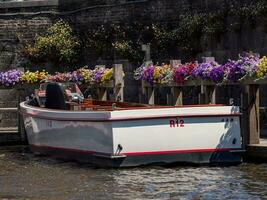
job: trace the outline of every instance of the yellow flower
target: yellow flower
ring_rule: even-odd
[[[102,74],[101,81],[103,83],[105,83],[111,80],[112,80],[113,76],[113,68],[109,68],[111,69],[106,69],[104,73]]]
[[[31,84],[41,82],[46,80],[48,76],[48,72],[44,71],[44,70],[41,72],[38,71],[34,72],[30,72],[28,69],[26,72],[24,72],[20,78],[20,81],[23,83]]]
[[[259,78],[263,77],[267,75],[267,58],[266,56],[262,56],[264,57],[260,60],[260,62],[257,66],[257,71],[256,73],[258,78]]]
[[[159,82],[159,78],[161,75],[162,71],[162,67],[158,66],[156,66],[154,70],[153,77],[153,79],[157,82]]]
[[[82,67],[84,68],[81,68],[77,70],[79,74],[80,73],[81,74],[83,78],[85,83],[87,83],[91,81],[91,77],[92,73],[90,69],[85,68],[87,67]]]

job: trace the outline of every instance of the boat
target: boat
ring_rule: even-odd
[[[158,106],[134,103],[103,101],[92,100],[91,98],[84,98],[74,83],[68,85],[61,83],[47,83],[42,90],[37,91],[34,99],[20,103],[20,111],[23,117],[26,132],[30,149],[37,154],[43,154],[65,159],[89,163],[98,167],[130,167],[155,164],[159,165],[180,164],[234,164],[242,162],[242,152],[240,128],[240,112],[238,106],[212,105],[170,106]]]

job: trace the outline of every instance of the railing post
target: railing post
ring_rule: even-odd
[[[139,101],[142,103],[147,103],[147,101],[150,105],[150,103],[154,104],[154,89],[152,93],[152,91],[146,87],[146,84],[143,80],[142,82],[141,91],[141,95],[139,97]],[[144,61],[145,59],[145,64],[146,66],[150,64],[154,64],[153,63],[151,60],[151,51],[150,44],[142,44],[142,51],[146,52],[145,53],[145,56]],[[153,97],[151,97],[151,96],[153,92]]]
[[[198,97],[199,99],[199,104],[205,104],[205,99],[204,86],[203,85],[199,86],[201,87],[201,90]]]
[[[97,92],[97,99],[101,101],[107,101],[107,88],[103,86],[99,85],[101,86],[97,86],[96,88]],[[105,67],[105,65],[96,65],[95,68],[100,67]]]
[[[251,85],[245,85],[243,88],[241,100],[242,104],[241,130],[243,138],[243,145],[244,149],[248,144],[259,144],[260,131],[259,108],[259,85],[253,84]]]
[[[181,86],[172,86],[171,88],[172,104],[173,105],[177,106],[179,105],[183,105],[183,92],[182,88],[184,87]],[[176,66],[181,64],[181,60],[170,60],[170,64],[172,68]]]
[[[202,104],[216,104],[216,86],[214,85],[201,85],[201,98]]]
[[[153,86],[149,87],[146,87],[146,95],[147,93],[146,97],[147,95],[148,104],[153,105],[155,104],[155,90]]]
[[[176,87],[172,87],[171,90],[172,95],[173,99],[173,105],[178,106],[183,105],[183,94],[182,87],[178,87],[180,86]]]
[[[154,103],[154,90],[150,92],[151,91],[147,91],[149,90],[148,87],[150,87],[146,82],[142,80],[141,85],[141,96],[140,94],[139,99],[140,103],[149,103],[150,105],[150,101],[153,105]],[[153,62],[151,61],[147,61],[144,63],[146,67],[148,65],[150,64],[153,64]],[[153,98],[151,98],[152,92],[153,94]]]
[[[114,64],[113,69],[114,83],[114,87],[113,89],[115,101],[121,101],[121,103],[124,99],[123,88],[124,90],[124,78],[123,65],[121,64]]]
[[[170,66],[173,67],[174,67],[181,64],[181,60],[177,59],[179,60],[170,60]]]
[[[145,97],[146,99],[145,90],[145,84],[143,80],[141,82],[141,90],[139,87],[139,103],[146,103]]]
[[[151,60],[150,49],[150,44],[143,44],[142,47],[142,51],[146,52],[145,53],[145,61],[150,61]]]
[[[104,87],[98,87],[97,90],[98,100],[103,101],[107,101],[107,89]]]
[[[201,85],[201,92],[199,96],[199,103],[202,104],[216,104],[217,99],[216,98],[216,86],[214,85]],[[203,57],[203,62],[214,62],[215,60],[215,58],[213,57]]]

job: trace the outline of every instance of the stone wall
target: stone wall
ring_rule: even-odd
[[[58,10],[58,4],[57,0],[40,1],[32,0],[34,1],[16,2],[12,2],[0,3],[0,69],[3,70],[20,66],[20,64],[24,62],[24,59],[21,53],[25,45],[34,39],[37,34],[44,33],[51,24],[54,19],[59,17],[55,17],[53,13]]]
[[[32,41],[36,35],[44,33],[48,27],[55,21],[60,18],[68,21],[76,31],[80,33],[89,29],[93,24],[127,23],[140,22],[146,24],[158,22],[167,23],[176,22],[181,14],[191,13],[208,12],[226,10],[233,6],[239,7],[241,4],[257,2],[257,0],[252,1],[246,0],[170,0],[76,0],[30,0],[23,2],[0,3],[0,70],[18,67],[26,61],[21,52],[26,44]],[[260,19],[253,24],[243,24],[239,31],[226,31],[218,38],[208,38],[203,34],[200,45],[201,52],[194,57],[199,59],[203,56],[215,56],[217,61],[222,62],[229,58],[236,58],[239,53],[245,50],[257,52],[261,54],[267,54],[267,36],[265,26]],[[131,79],[132,71],[137,65],[131,65],[132,67],[128,66],[126,75],[127,83],[133,87],[138,84]],[[90,57],[85,54],[83,64],[89,62],[93,64],[96,60],[92,61]],[[132,99],[137,100],[136,91],[132,96],[127,94],[128,99]],[[173,57],[164,58],[168,60],[172,58],[183,58],[183,55],[178,54]],[[229,26],[231,25],[231,19],[227,17],[224,22]]]
[[[24,45],[33,40],[35,35],[44,33],[48,26],[57,19],[62,18],[70,22],[76,32],[81,32],[86,31],[94,24],[127,23],[140,22],[144,23],[166,22],[170,23],[178,20],[180,15],[187,13],[208,12],[227,9],[233,5],[238,6],[251,1],[233,0],[184,0],[180,1],[172,0],[115,0],[95,0],[91,1],[81,0],[53,0],[43,1],[29,0],[25,2],[0,3],[0,68],[4,69],[12,67],[16,67],[24,60],[20,52]],[[267,36],[265,28],[261,21],[258,21],[252,26],[248,24],[243,25],[238,32],[227,31],[219,38],[209,38],[205,35],[202,36],[200,46],[201,51],[195,58],[200,58],[204,55],[208,55],[215,56],[219,62],[223,62],[228,58],[235,58],[241,52],[247,50],[254,51],[263,54],[267,54]],[[231,26],[231,20],[227,18],[225,22]],[[177,58],[183,58],[183,55],[177,54]]]
[[[81,1],[67,0],[59,1],[59,10],[64,13],[63,17],[72,23],[75,28],[82,31],[87,29],[94,24],[123,23],[141,22],[145,24],[160,22],[164,23],[168,22],[169,23],[179,21],[179,16],[188,13],[210,12],[226,10],[233,6],[238,7],[249,2],[253,5],[253,1],[241,0],[185,0],[181,1],[173,0],[146,0],[128,1],[124,0],[118,1],[112,0],[92,1],[79,0]],[[260,19],[255,21],[255,25],[243,23],[238,31],[229,31],[227,30],[219,37],[210,37],[206,35],[202,35],[200,46],[201,52],[195,56],[199,59],[203,56],[214,56],[218,62],[224,62],[229,58],[236,58],[239,53],[243,51],[251,51],[263,54],[267,54],[267,36],[265,28]],[[227,16],[225,20],[226,25],[226,29],[228,29],[233,26],[231,17]],[[177,57],[184,58],[181,54],[177,54]],[[170,59],[170,57],[165,59]]]
[[[51,1],[45,3],[36,1],[30,4],[33,6],[29,6],[29,2],[12,2],[4,3],[0,4],[0,71],[18,67],[25,62],[21,52],[25,44],[34,39],[35,35],[45,32],[48,26],[50,26],[54,18],[49,12],[57,10],[57,5],[51,3]],[[1,134],[0,143],[10,141],[20,141],[20,135],[11,133],[12,134],[3,134],[6,132],[10,133],[10,127],[16,127],[18,124],[18,113],[13,111],[0,111],[0,130]],[[18,107],[18,98],[16,90],[6,90],[0,89],[0,108]],[[10,138],[11,136],[17,138]],[[49,14],[46,14],[47,11]]]

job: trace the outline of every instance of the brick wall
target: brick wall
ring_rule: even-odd
[[[25,60],[22,55],[21,52],[25,44],[26,44],[30,41],[32,41],[36,34],[42,33],[46,31],[47,27],[51,25],[54,18],[54,15],[44,13],[54,11],[58,8],[54,5],[48,6],[47,4],[43,4],[43,6],[37,6],[41,4],[39,4],[33,7],[29,7],[21,2],[17,2],[17,4],[6,4],[0,5],[0,70],[6,70],[12,68],[16,68],[26,61]],[[0,108],[17,107],[18,105],[17,90],[0,90]],[[0,111],[0,128],[5,129],[5,127],[16,127],[18,124],[17,112],[7,111]],[[1,138],[0,141],[1,142],[10,140],[7,138]],[[19,138],[15,139],[19,141]]]
[[[6,69],[11,68],[18,67],[21,62],[23,62],[23,56],[22,58],[21,53],[23,46],[33,39],[35,35],[46,31],[47,27],[51,25],[51,18],[47,16],[34,16],[29,18],[25,17],[14,17],[10,17],[0,18],[0,69]]]
[[[34,1],[31,7],[29,3],[20,2],[9,4],[0,4],[0,70],[18,67],[25,61],[21,53],[23,46],[34,39],[35,35],[44,33],[48,26],[52,24],[57,19],[62,18],[69,21],[73,27],[75,31],[81,32],[89,28],[93,24],[97,24],[123,22],[127,23],[138,22],[146,23],[157,22],[175,22],[181,14],[188,13],[207,12],[228,9],[231,5],[238,6],[244,3],[252,1],[246,0],[157,0],[69,0],[50,0],[48,1]],[[207,55],[216,57],[219,62],[223,62],[229,58],[236,58],[239,53],[244,50],[251,50],[263,54],[267,54],[267,36],[265,27],[259,19],[253,26],[247,25],[242,26],[239,32],[226,31],[220,38],[206,38],[206,36],[202,36],[201,43],[202,52],[195,56],[199,59],[203,56]],[[85,62],[92,62],[91,58],[87,56]],[[231,19],[226,19],[226,24],[231,24]],[[184,55],[177,55],[176,58],[180,58]],[[131,85],[137,84],[132,81]],[[137,66],[132,65],[134,69]],[[128,69],[129,73],[132,69]]]
[[[219,10],[228,9],[231,4],[238,6],[243,3],[249,1],[235,0],[183,0],[179,1],[175,0],[116,0],[95,0],[91,1],[83,0],[49,0],[47,4],[36,1],[31,8],[29,3],[25,4],[19,2],[11,4],[0,4],[0,68],[4,69],[17,66],[23,61],[20,52],[24,45],[34,39],[35,35],[44,33],[47,27],[55,20],[61,18],[69,21],[76,31],[82,32],[83,30],[90,29],[92,24],[97,24],[123,22],[127,23],[138,22],[146,23],[157,22],[170,22],[178,20],[179,15],[186,13],[207,12]],[[244,50],[251,50],[263,54],[267,54],[267,35],[264,27],[259,20],[253,27],[249,25],[242,26],[240,32],[226,32],[219,38],[208,38],[204,35],[201,40],[201,52],[197,57],[199,58],[204,55],[214,55],[219,62],[224,62],[228,57],[232,58],[236,57],[238,53]],[[226,23],[231,24],[231,19],[226,19]],[[184,55],[177,55],[178,58]]]
[[[245,0],[183,0],[179,1],[175,0],[142,0],[132,1],[122,0],[118,1],[110,0],[101,0],[89,1],[81,0],[77,1],[71,0],[61,0],[59,3],[59,9],[63,15],[60,16],[69,21],[74,26],[76,30],[82,32],[88,29],[95,24],[124,23],[141,22],[145,24],[147,23],[164,22],[176,22],[180,15],[187,13],[207,12],[223,10],[227,10],[233,6],[238,7],[244,4],[253,1]],[[249,24],[243,24],[239,31],[230,31],[226,30],[219,38],[210,37],[206,35],[201,36],[200,51],[195,57],[199,59],[203,56],[215,56],[217,61],[224,62],[229,58],[236,58],[238,54],[243,51],[253,51],[262,54],[267,54],[267,36],[265,28],[260,19],[257,19],[253,25]],[[225,19],[226,29],[233,25],[231,16]],[[183,58],[183,55],[177,55],[178,58]],[[260,0],[253,0],[256,2]]]

